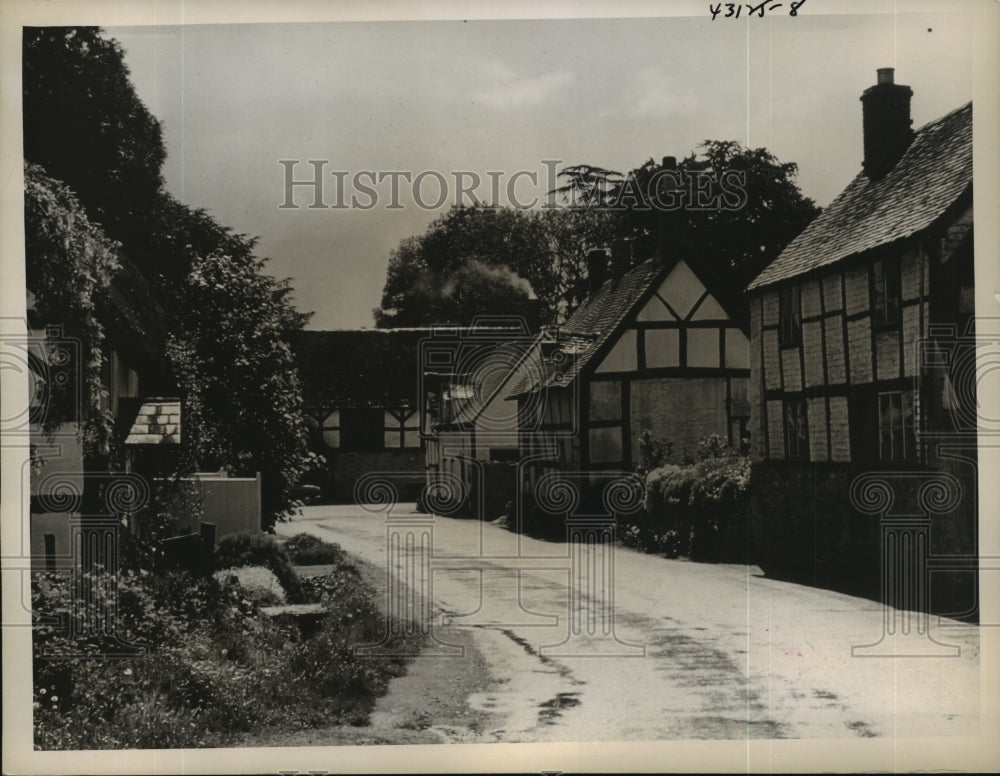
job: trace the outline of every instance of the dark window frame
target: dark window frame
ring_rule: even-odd
[[[779,345],[795,345],[801,343],[802,318],[801,297],[801,286],[794,284],[779,288]]]
[[[878,460],[885,462],[919,462],[919,446],[917,442],[917,398],[914,391],[879,391],[876,400],[878,455]]]
[[[809,461],[809,443],[807,409],[805,399],[785,399],[782,405],[782,416],[784,439],[785,458],[789,460]]]
[[[874,260],[870,270],[870,301],[872,324],[876,329],[888,329],[897,328],[901,325],[902,314],[901,264],[898,256]]]

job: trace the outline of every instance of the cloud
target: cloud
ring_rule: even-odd
[[[630,83],[626,84],[622,90],[622,101],[620,110],[624,110],[630,115],[654,118],[661,118],[675,116],[682,111],[692,109],[694,101],[694,96],[689,89],[679,86],[676,79],[661,67],[645,67],[634,72]]]
[[[520,76],[502,63],[494,62],[484,67],[486,80],[493,82],[491,88],[477,94],[477,101],[495,109],[508,109],[514,107],[527,107],[540,105],[554,94],[569,85],[574,79],[574,73],[564,70],[551,72],[531,77]]]

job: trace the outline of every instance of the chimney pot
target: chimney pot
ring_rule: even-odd
[[[894,68],[879,68],[877,71],[877,84],[894,84]]]
[[[664,156],[662,162],[662,167],[665,169],[676,169],[677,166],[676,157],[672,156]]]

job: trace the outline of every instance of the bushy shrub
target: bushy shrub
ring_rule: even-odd
[[[214,566],[216,570],[249,566],[263,566],[274,573],[285,592],[289,601],[301,603],[302,595],[300,580],[292,568],[292,562],[287,552],[272,536],[258,532],[242,532],[223,537],[217,544],[214,557]]]
[[[345,563],[347,556],[338,544],[327,542],[313,535],[305,533],[300,533],[288,539],[284,544],[285,551],[293,563],[297,565],[320,565]]]
[[[699,445],[699,461],[683,466],[668,464],[650,471],[646,478],[645,516],[622,528],[622,541],[626,545],[672,557],[685,556],[700,560],[742,560],[745,552],[745,537],[749,515],[749,458],[727,447],[717,435],[705,439]]]
[[[668,440],[654,438],[649,431],[645,431],[640,435],[638,448],[640,461],[636,468],[638,473],[644,475],[650,471],[662,465],[665,460],[670,457],[674,445]]]

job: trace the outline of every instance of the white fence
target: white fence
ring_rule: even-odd
[[[253,478],[234,478],[214,473],[197,473],[191,479],[197,483],[202,502],[203,512],[202,521],[216,524],[216,539],[231,534],[243,531],[259,531],[261,527],[261,477],[259,473]],[[189,530],[198,531],[198,525],[191,524]]]

